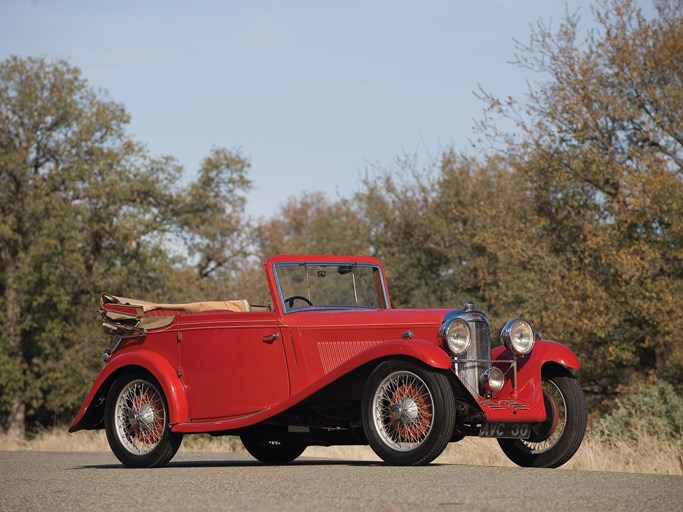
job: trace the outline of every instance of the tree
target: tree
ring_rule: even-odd
[[[518,128],[517,135],[503,134],[503,149],[512,167],[526,179],[525,188],[532,198],[550,251],[568,277],[556,289],[558,312],[555,317],[573,318],[573,327],[558,318],[566,333],[576,339],[584,359],[592,362],[583,374],[587,390],[602,394],[628,389],[660,377],[682,384],[683,354],[679,338],[683,322],[683,2],[679,0],[655,1],[657,15],[648,19],[632,0],[608,0],[598,3],[593,11],[599,28],[580,40],[578,14],[567,16],[556,32],[539,22],[528,43],[520,47],[519,64],[544,77],[545,81],[531,86],[526,101],[501,101],[488,94],[489,111],[514,119]]]
[[[367,227],[373,254],[379,257],[385,265],[393,305],[401,307],[437,305],[439,291],[444,289],[436,284],[442,278],[441,270],[445,263],[444,255],[440,249],[438,239],[443,233],[438,227],[441,216],[434,217],[431,206],[435,195],[435,170],[430,166],[421,170],[415,158],[406,155],[396,161],[393,167],[367,177],[364,182],[364,190],[357,193],[355,198],[360,215]]]
[[[405,307],[458,307],[466,300],[472,300],[489,314],[495,326],[523,313],[539,316],[538,296],[556,264],[544,250],[544,242],[533,205],[526,194],[519,175],[511,170],[503,158],[496,156],[479,160],[465,157],[448,150],[435,165],[420,170],[412,159],[401,160],[398,169],[390,169],[368,180],[364,192],[357,195],[361,216],[371,232],[371,245],[386,264],[394,305]]]
[[[249,163],[237,152],[215,148],[200,169],[198,181],[181,188],[182,169],[171,157],[153,158],[125,132],[130,117],[123,107],[89,86],[78,70],[64,61],[48,62],[43,59],[11,57],[0,64],[0,306],[0,406],[10,435],[23,438],[27,417],[41,423],[74,410],[93,372],[93,359],[82,355],[95,352],[91,338],[96,319],[92,313],[100,291],[106,290],[137,294],[149,293],[161,298],[172,294],[176,276],[196,284],[201,277],[187,270],[193,262],[203,278],[230,258],[226,241],[237,232],[244,199],[240,195],[250,186],[245,174]]]
[[[255,234],[258,254],[263,258],[282,253],[352,254],[360,252],[365,254],[368,250],[368,237],[351,201],[346,199],[331,201],[321,192],[304,192],[298,197],[292,197],[282,206],[279,213],[259,226]]]
[[[245,202],[244,194],[251,184],[247,176],[249,162],[241,154],[239,150],[230,151],[223,148],[214,148],[202,163],[197,178],[180,198],[177,210],[178,215],[177,236],[185,243],[185,252],[192,258],[196,259],[196,271],[203,278],[207,278],[220,269],[230,269],[234,255],[245,257],[247,253],[245,238],[242,231],[244,220],[242,215]]]

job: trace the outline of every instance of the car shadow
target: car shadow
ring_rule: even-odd
[[[196,460],[198,461],[187,460],[171,462],[159,469],[206,468],[229,468],[262,467],[264,468],[288,466],[292,467],[321,466],[374,467],[395,467],[387,463],[380,461],[362,461],[327,459],[303,459],[294,461],[287,464],[268,464],[253,460],[241,460],[227,459],[225,460]],[[72,469],[124,469],[128,470],[136,468],[130,468],[119,463],[120,464],[106,464],[84,465]],[[437,467],[443,465],[432,463],[425,467]]]

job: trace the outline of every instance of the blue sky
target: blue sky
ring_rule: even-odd
[[[501,96],[522,96],[526,89],[525,81],[537,79],[509,63],[515,56],[514,39],[528,41],[530,26],[540,19],[558,24],[565,12],[580,9],[585,25],[592,22],[589,1],[522,0],[442,1],[365,0],[325,1],[116,1],[0,0],[0,60],[12,55],[65,58],[80,69],[91,84],[107,91],[112,99],[124,104],[132,116],[130,132],[155,155],[174,155],[192,174],[213,146],[239,147],[252,163],[250,174],[254,187],[248,198],[247,212],[253,217],[272,216],[288,197],[319,189],[333,199],[360,189],[360,178],[374,166],[389,167],[398,155],[415,153],[425,163],[449,147],[470,152],[474,120],[480,117],[483,105],[472,95],[479,85]]]

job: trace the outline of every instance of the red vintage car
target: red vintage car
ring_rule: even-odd
[[[287,255],[269,258],[264,265],[272,299],[260,307],[243,300],[181,304],[160,304],[102,294],[103,329],[115,337],[115,345],[103,354],[106,361],[69,431],[104,428],[113,453],[125,466],[160,467],[172,459],[186,434],[239,435],[249,454],[266,463],[287,463],[297,458],[309,445],[368,445],[386,462],[399,465],[428,464],[450,443],[468,436],[496,438],[505,454],[520,466],[557,467],[568,461],[580,446],[586,427],[587,410],[582,391],[571,371],[580,368],[577,356],[562,344],[540,338],[523,318],[511,319],[501,330],[501,345],[492,349],[488,317],[468,302],[458,309],[392,309],[383,267],[376,258],[356,256]]]

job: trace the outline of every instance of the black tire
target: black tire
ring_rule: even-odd
[[[365,435],[373,451],[385,462],[397,465],[421,465],[428,464],[441,454],[453,435],[455,423],[455,401],[453,391],[446,376],[439,372],[409,361],[390,360],[382,363],[375,368],[366,383],[362,399],[362,418]]]
[[[585,433],[587,421],[587,407],[581,388],[576,379],[567,369],[557,366],[544,368],[542,375],[543,391],[547,417],[546,421],[532,426],[532,436],[527,440],[511,439],[498,439],[499,443],[506,456],[517,465],[524,467],[556,468],[566,463],[576,452],[580,446]]]
[[[160,385],[150,376],[135,373],[123,375],[114,381],[108,394],[105,410],[105,429],[108,442],[115,456],[126,466],[140,468],[160,467],[169,462],[178,450],[182,441],[182,435],[170,432],[168,406]]]
[[[268,440],[267,436],[260,434],[245,434],[241,436],[241,440],[248,453],[261,462],[268,464],[286,464],[296,459],[303,453],[307,446],[306,444],[300,443],[284,442],[272,440]]]

